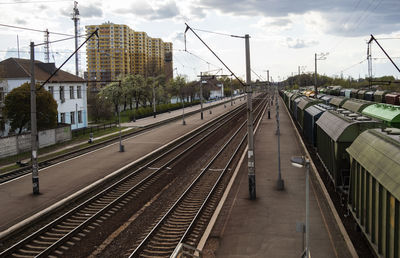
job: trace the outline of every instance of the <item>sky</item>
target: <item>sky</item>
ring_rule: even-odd
[[[111,1],[95,0],[78,1],[78,8],[80,12],[80,33],[85,34],[85,25],[93,25],[108,22],[127,25],[136,31],[145,31],[149,36],[173,43],[173,59],[177,74],[187,76],[189,80],[195,80],[201,72],[224,74],[231,74],[201,41],[189,29],[185,35],[186,22],[237,76],[245,79],[245,39],[229,35],[243,36],[247,33],[250,37],[250,45],[251,79],[266,80],[267,69],[273,81],[280,81],[299,72],[313,72],[315,68],[315,53],[326,55],[317,62],[318,73],[330,76],[364,78],[368,75],[367,44],[372,34],[400,68],[400,0],[184,0],[133,0],[115,0]],[[2,11],[0,18],[0,60],[12,57],[18,57],[18,41],[21,58],[29,58],[29,43],[41,44],[44,40],[44,30],[49,29],[51,42],[68,37],[51,33],[53,32],[73,35],[74,27],[71,17],[74,1],[56,0],[2,0],[0,4]],[[372,71],[374,77],[390,75],[400,79],[400,74],[385,56],[374,41],[371,45],[372,53]],[[60,66],[74,50],[74,40],[67,40],[50,44],[50,61]],[[85,45],[80,52],[80,73],[86,70],[86,50]],[[36,46],[35,51],[37,60],[44,61],[43,46]],[[74,58],[62,68],[74,74]],[[38,30],[34,31],[11,28],[6,26],[16,26]]]

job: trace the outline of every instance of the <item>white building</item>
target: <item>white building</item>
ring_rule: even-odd
[[[72,130],[80,128],[87,127],[88,123],[87,100],[87,87],[84,79],[59,69],[56,75],[43,87],[53,94],[58,106],[58,122],[70,124]],[[0,62],[0,119],[1,117],[1,111],[4,101],[5,96],[13,89],[20,86],[26,82],[30,82],[30,60],[26,59],[10,58]],[[44,83],[56,69],[55,63],[44,63],[39,61],[35,61],[35,79],[37,83]],[[9,127],[6,122],[4,128],[0,128],[0,136],[4,136],[8,135]]]

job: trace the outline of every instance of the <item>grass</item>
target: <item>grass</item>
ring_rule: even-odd
[[[38,159],[39,162],[49,158],[69,152],[73,150],[77,150],[86,147],[90,145],[87,141],[89,138],[89,133],[73,137],[70,141],[60,143],[50,146],[39,149],[40,156],[41,155],[49,153],[53,153]],[[31,155],[30,151],[11,156],[0,159],[0,166],[5,166],[0,170],[3,172],[13,170],[18,168],[19,166],[15,164],[18,161],[29,159]],[[101,131],[97,131],[93,133],[94,138],[120,131],[118,127],[112,127],[114,128],[109,128]],[[102,142],[114,137],[116,136],[114,135],[108,136],[98,140],[95,142]],[[66,149],[60,150],[65,147],[71,145],[77,144],[82,143],[80,145]]]

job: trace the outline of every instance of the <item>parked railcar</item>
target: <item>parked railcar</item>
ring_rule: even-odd
[[[374,101],[374,93],[376,92],[372,91],[367,91],[364,96],[364,100],[370,101]]]
[[[329,102],[329,104],[334,106],[338,108],[339,107],[340,107],[348,100],[349,100],[348,98],[340,97],[333,97]]]
[[[328,105],[330,101],[334,96],[330,95],[323,95],[325,96],[321,97],[321,99],[324,103]]]
[[[345,96],[346,98],[350,98],[351,97],[351,93],[352,89],[346,89],[345,92]]]
[[[357,98],[357,96],[359,89],[352,89],[350,95],[351,98]]]
[[[389,93],[385,95],[385,100],[387,104],[398,105],[400,105],[400,93],[394,92],[390,93]]]
[[[336,111],[332,111],[331,110],[323,113],[317,122],[317,148],[318,154],[336,188],[343,190],[348,186],[348,182],[350,162],[349,157],[346,150],[360,133],[367,129],[380,127],[381,123],[370,118],[365,117],[352,113],[356,116],[351,118],[350,114],[341,114]]]
[[[302,95],[297,93],[296,93],[292,95],[290,99],[290,101],[289,108],[292,114],[293,114],[293,112],[295,105],[294,107],[295,103],[294,100],[300,97],[302,97]]]
[[[357,94],[357,97],[355,98],[363,100],[366,92],[368,91],[365,90],[359,90]]]
[[[388,92],[389,94],[389,91],[385,90],[377,90],[379,91],[375,91],[374,96],[374,101],[380,103],[386,103],[386,101],[385,97]]]
[[[303,121],[303,133],[307,141],[313,145],[315,147],[317,146],[316,143],[317,142],[316,137],[316,123],[317,121],[323,113],[327,110],[331,110],[335,109],[332,106],[320,103],[320,104],[313,105],[305,109]]]
[[[381,104],[374,104],[369,106],[365,108],[362,112],[363,115],[366,116],[380,120],[387,126],[389,127],[393,127],[400,128],[400,106],[398,106],[387,104],[379,103]]]
[[[296,122],[297,121],[297,117],[298,111],[297,113],[298,108],[298,104],[304,99],[306,99],[306,97],[300,97],[295,99],[294,98],[293,105],[292,114]]]
[[[304,98],[298,103],[297,108],[297,121],[302,131],[303,129],[303,125],[304,113],[305,109],[313,105],[315,105],[322,102],[321,100],[309,98]]]
[[[353,112],[361,113],[363,109],[367,107],[368,106],[373,104],[373,102],[357,99],[348,99],[342,106],[342,107]]]
[[[379,257],[400,257],[400,151],[400,130],[390,129],[389,128],[384,131],[379,129],[371,129],[361,133],[347,150],[350,157],[350,185],[348,201],[348,208],[364,234]]]

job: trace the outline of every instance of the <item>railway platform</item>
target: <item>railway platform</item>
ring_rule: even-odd
[[[119,152],[118,142],[60,163],[39,170],[40,195],[32,195],[32,181],[31,174],[0,184],[0,239],[24,225],[31,223],[48,212],[61,206],[73,199],[81,193],[89,190],[108,178],[119,172],[122,168],[138,162],[157,150],[197,128],[203,124],[244,103],[243,99],[230,106],[229,102],[225,105],[219,105],[221,101],[213,103],[212,114],[206,110],[202,121],[199,112],[185,117],[186,125],[182,125],[181,118],[123,140],[125,152]],[[163,120],[182,115],[182,109],[176,111],[137,121],[131,124],[127,124],[124,126],[145,126],[151,123],[157,123]],[[200,109],[200,105],[185,110],[186,113]]]
[[[256,200],[250,200],[249,193],[247,170],[247,160],[245,156],[235,179],[221,209],[217,209],[214,215],[214,222],[210,223],[208,232],[203,237],[206,241],[201,242],[197,248],[202,250],[203,257],[300,257],[304,249],[305,234],[296,231],[296,224],[300,222],[305,223],[305,180],[306,172],[305,168],[297,168],[292,166],[290,160],[291,156],[305,155],[306,152],[282,101],[280,99],[280,126],[281,172],[284,183],[284,191],[277,190],[278,168],[277,138],[276,131],[275,107],[271,111],[271,120],[265,112],[255,136]],[[358,257],[353,246],[341,227],[325,196],[327,194],[321,186],[315,172],[310,171],[310,247],[311,257]]]

